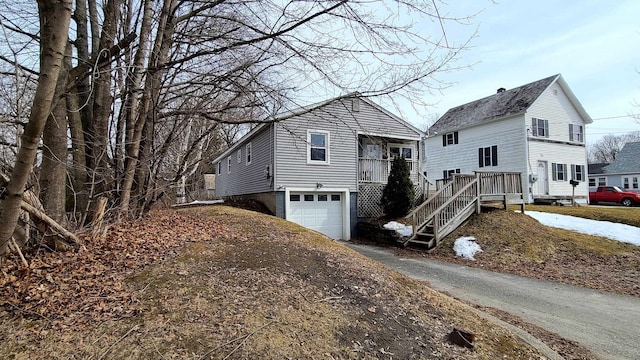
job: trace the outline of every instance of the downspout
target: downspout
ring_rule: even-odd
[[[533,174],[533,169],[531,165],[531,161],[529,152],[529,131],[527,128],[527,112],[525,112],[523,121],[524,127],[524,132],[523,130],[525,145],[525,161],[526,159],[525,169],[527,169],[525,176],[521,179],[524,193],[523,195],[524,199],[522,200],[526,203],[533,199],[532,190],[533,185],[530,181],[530,174]]]
[[[276,161],[275,154],[277,153],[276,130],[277,122],[276,124],[275,122],[271,124],[270,128],[272,132],[272,146],[270,146],[270,156],[272,167],[272,191],[276,191],[277,178],[276,177],[277,172],[276,169]]]

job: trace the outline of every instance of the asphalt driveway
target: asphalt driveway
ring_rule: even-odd
[[[604,359],[640,359],[640,298],[615,294],[569,285],[506,274],[497,273],[429,259],[417,258],[404,258],[396,256],[391,249],[352,243],[343,243],[347,246],[370,258],[413,278],[429,282],[434,289],[447,292],[454,296],[479,305],[501,309],[519,317],[525,321],[556,333],[565,338],[579,342]]]

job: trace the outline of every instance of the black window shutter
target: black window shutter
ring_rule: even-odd
[[[574,141],[574,136],[573,132],[574,130],[574,126],[573,124],[569,124],[569,127],[570,141]]]
[[[478,154],[479,158],[479,167],[484,167],[484,155],[483,148],[479,148]]]
[[[443,170],[443,179],[447,179],[449,177],[447,176],[448,174],[447,170]]]
[[[497,166],[498,164],[498,158],[497,149],[497,145],[495,145],[491,147],[492,161],[492,166]]]
[[[557,165],[556,163],[552,163],[552,178],[555,182],[556,181],[558,177],[557,176]]]
[[[459,139],[458,136],[458,132],[456,132],[458,131],[454,132],[454,144],[458,144],[459,141],[457,140]]]
[[[549,136],[549,129],[548,120],[543,120],[544,126],[544,133],[546,138],[550,137]]]
[[[444,135],[442,135],[442,143],[443,147],[446,147],[447,143],[446,145],[446,134]]]

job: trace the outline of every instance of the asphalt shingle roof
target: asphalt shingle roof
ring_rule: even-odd
[[[605,167],[610,164],[608,163],[591,163],[593,164],[588,164],[588,174],[590,175],[603,174],[604,172],[604,167]]]
[[[516,88],[501,92],[448,110],[429,130],[432,135],[435,132],[443,133],[448,131],[452,131],[464,128],[506,116],[518,114],[526,111],[531,105],[551,83],[561,75],[557,74]]]
[[[640,142],[629,142],[631,143],[626,143],[614,161],[609,165],[604,168],[606,173],[610,174],[623,173],[640,173]]]

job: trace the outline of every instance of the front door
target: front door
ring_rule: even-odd
[[[549,193],[548,175],[547,166],[547,161],[538,161],[537,169],[538,185],[538,195],[548,195]]]

